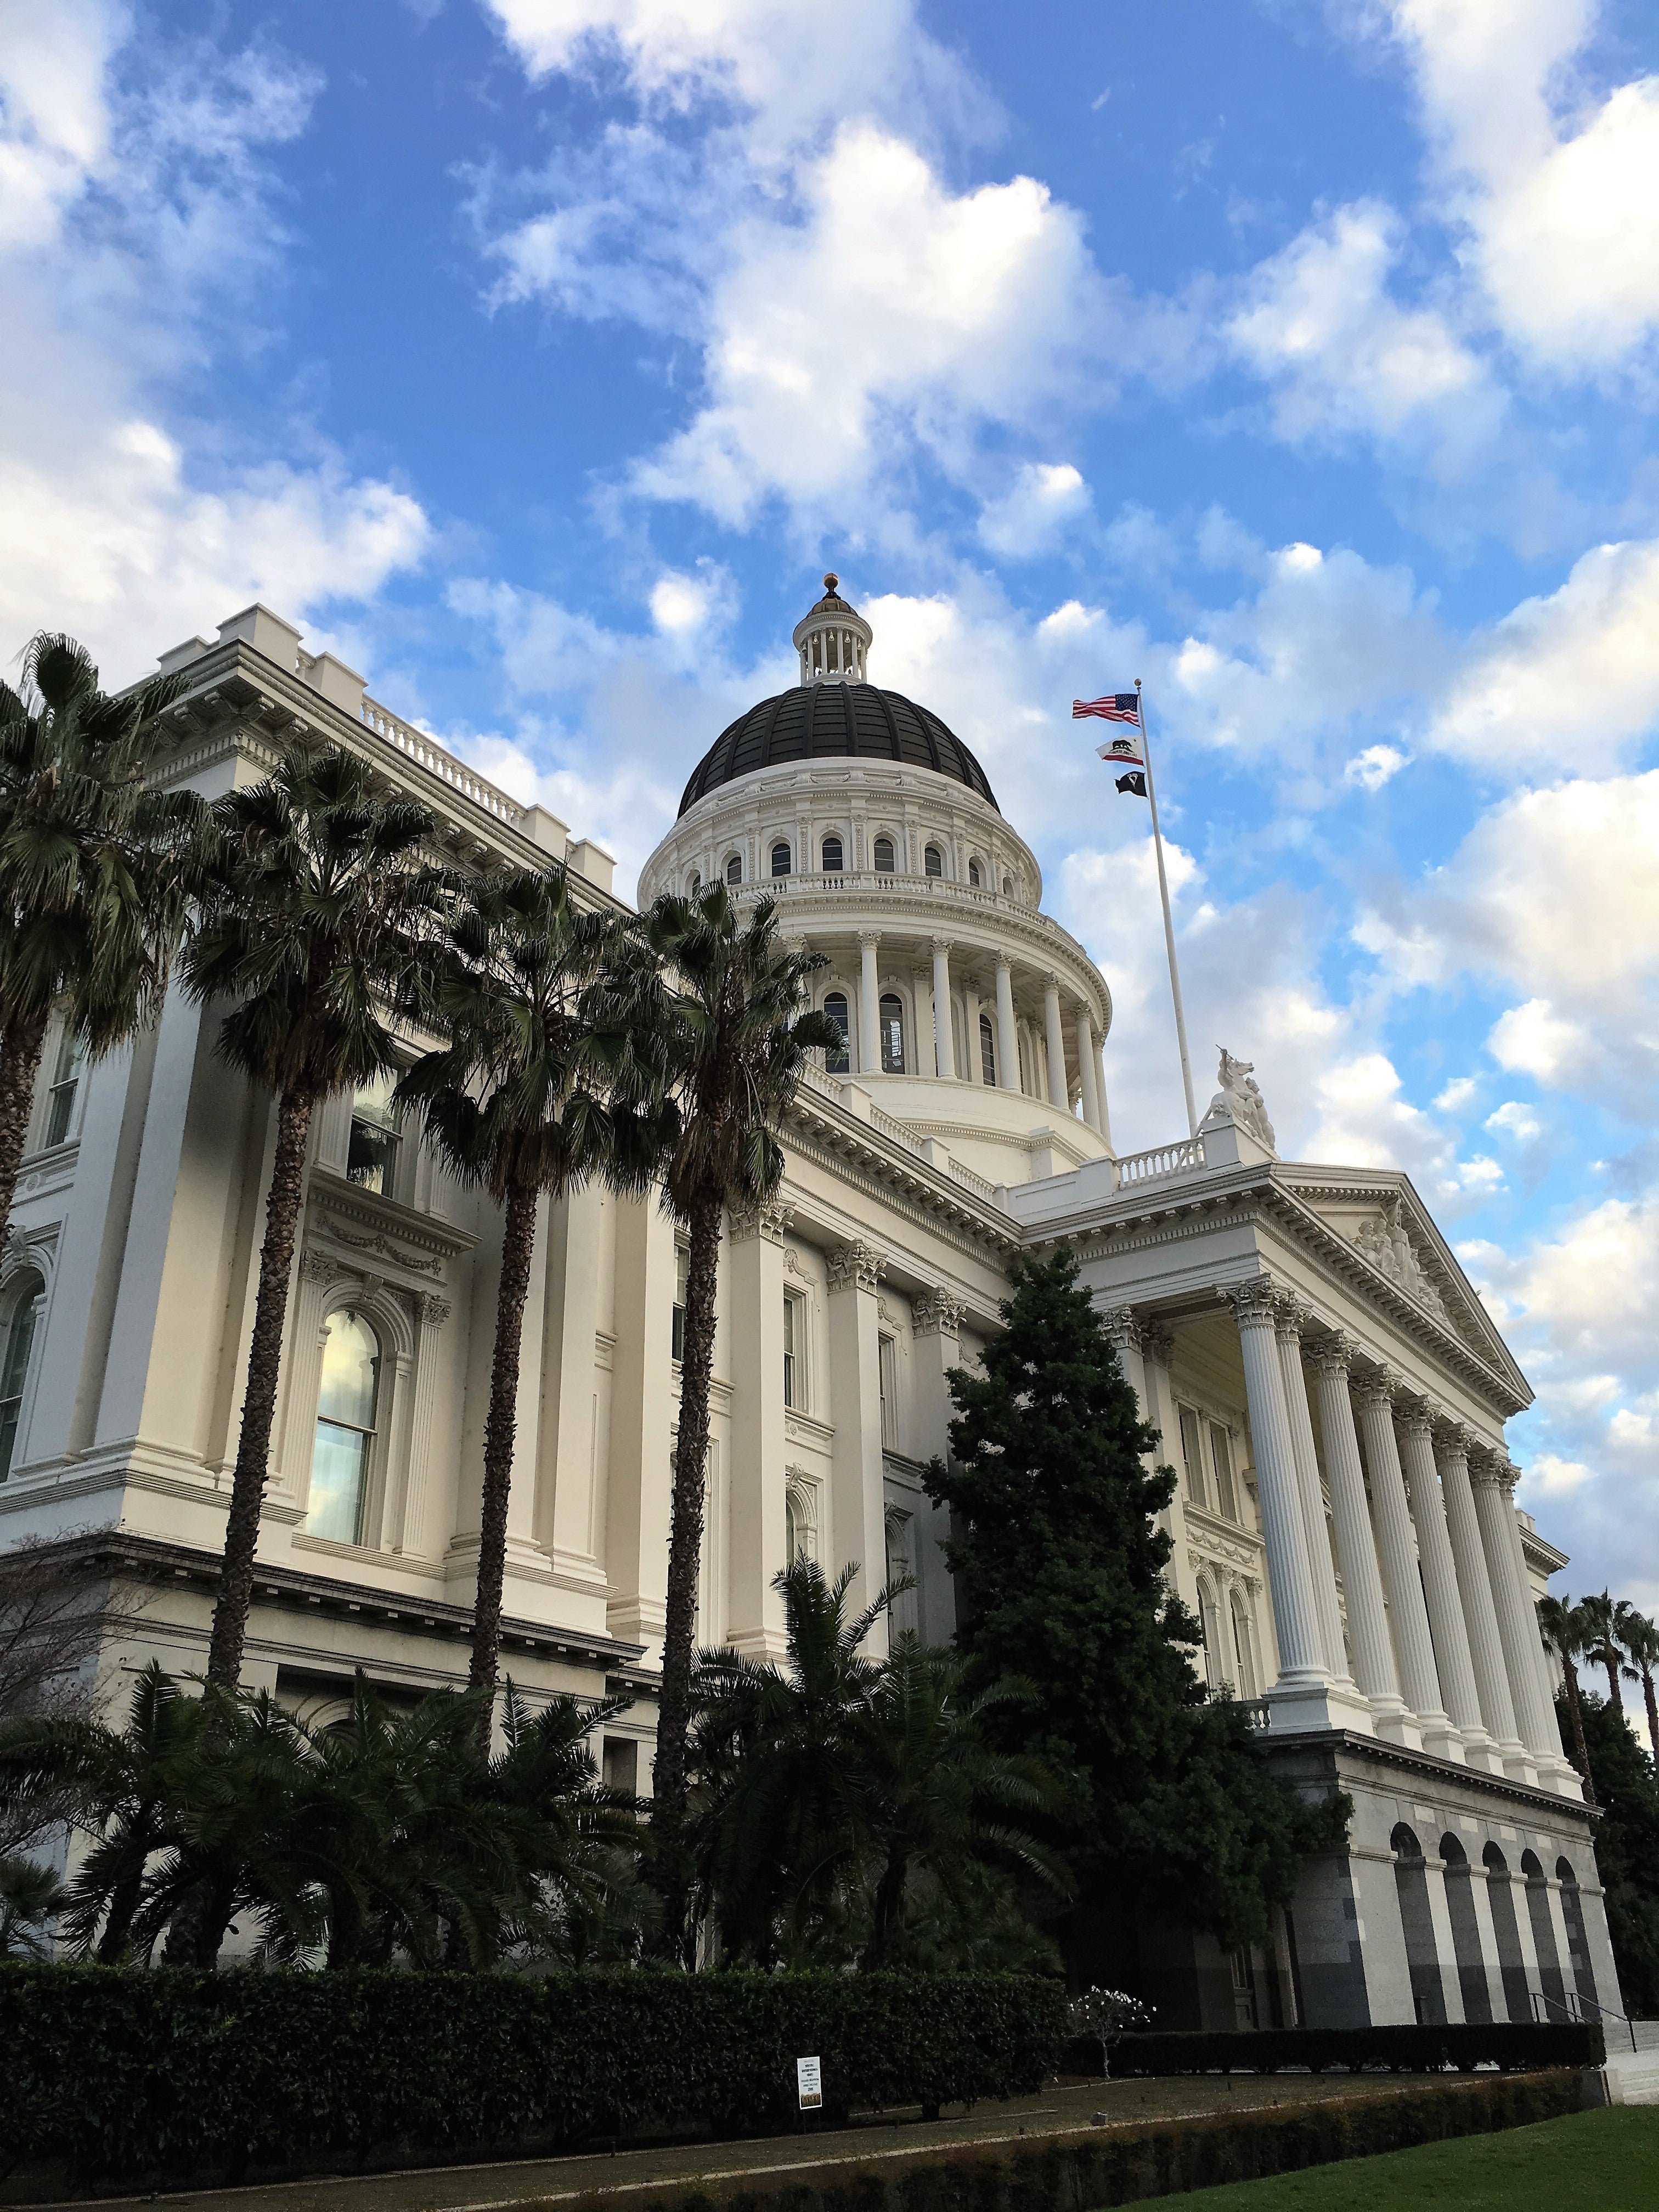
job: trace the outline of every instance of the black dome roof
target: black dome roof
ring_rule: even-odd
[[[681,816],[709,792],[763,768],[834,757],[881,760],[932,769],[962,783],[995,808],[998,802],[976,758],[938,716],[901,695],[868,684],[825,682],[794,687],[752,707],[724,731],[693,772],[678,808]]]

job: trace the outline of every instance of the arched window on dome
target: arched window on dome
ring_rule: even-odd
[[[981,1013],[979,1019],[979,1044],[982,1079],[987,1087],[996,1087],[997,1080],[994,1027],[988,1015]]]
[[[896,868],[895,846],[891,836],[877,836],[872,847],[872,857],[874,870],[878,872],[894,872]]]
[[[690,874],[688,884],[688,895],[694,898],[699,894],[702,887],[702,880],[700,872],[693,870]]]
[[[1003,879],[1003,896],[1012,898],[1014,895],[1014,884],[1012,877],[1006,875]]]
[[[944,860],[941,849],[935,844],[930,843],[925,848],[924,859],[925,874],[931,878],[942,878],[944,874]]]
[[[882,1072],[898,1073],[904,1073],[903,1004],[896,994],[883,994],[878,1003]]]
[[[970,859],[969,865],[969,882],[971,887],[981,888],[983,884],[983,876],[981,864],[977,859]]]
[[[331,1314],[326,1320],[307,1524],[308,1533],[345,1544],[359,1542],[371,1450],[374,1445],[381,1347],[374,1330],[362,1316],[343,1308]]]
[[[0,1482],[9,1478],[15,1453],[33,1345],[45,1299],[45,1285],[41,1276],[32,1269],[25,1272],[9,1289],[3,1356],[0,1360]]]
[[[843,842],[838,833],[824,836],[822,846],[822,871],[827,873],[844,872]]]
[[[775,878],[789,876],[791,871],[791,848],[787,841],[779,841],[772,845],[770,854],[770,870],[772,877]]]
[[[823,1002],[823,1012],[828,1019],[840,1030],[842,1040],[841,1047],[827,1051],[825,1064],[828,1073],[843,1074],[849,1072],[850,1016],[848,999],[843,992],[835,991],[828,994]]]
[[[728,856],[725,865],[725,880],[729,886],[739,886],[743,881],[743,862],[741,854],[735,853]]]

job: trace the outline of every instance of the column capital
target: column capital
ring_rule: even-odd
[[[1280,1341],[1292,1343],[1299,1346],[1303,1333],[1315,1320],[1314,1310],[1309,1303],[1295,1291],[1283,1291],[1274,1299],[1275,1327]]]
[[[865,928],[858,931],[857,940],[860,947],[874,948],[879,945],[883,933],[878,928]]]
[[[1278,1287],[1270,1275],[1265,1273],[1234,1285],[1218,1286],[1217,1296],[1233,1306],[1239,1327],[1276,1328],[1276,1307]]]
[[[1142,1327],[1133,1308],[1128,1304],[1101,1309],[1099,1316],[1103,1330],[1120,1353],[1131,1349],[1139,1351],[1144,1347],[1145,1339]]]
[[[434,1291],[422,1291],[416,1294],[416,1304],[421,1321],[428,1328],[441,1328],[451,1317],[453,1308],[450,1299]]]
[[[1004,951],[998,951],[994,956],[994,966],[999,974],[1011,974],[1013,964],[1012,956]]]
[[[326,1284],[337,1279],[348,1271],[343,1263],[327,1253],[313,1249],[307,1249],[302,1253],[299,1264],[299,1275],[302,1280]]]
[[[1379,1407],[1392,1416],[1395,1398],[1403,1393],[1403,1380],[1396,1371],[1379,1364],[1352,1382],[1355,1401],[1362,1407]]]
[[[828,1285],[831,1291],[854,1287],[874,1292],[884,1277],[886,1262],[879,1251],[862,1240],[854,1240],[831,1251],[827,1256]]]
[[[1139,1323],[1143,1356],[1168,1370],[1173,1352],[1175,1341],[1174,1333],[1170,1328],[1155,1319]]]
[[[1443,1460],[1459,1456],[1468,1464],[1480,1446],[1480,1440],[1475,1431],[1453,1416],[1444,1415],[1434,1423],[1434,1440],[1437,1457]]]
[[[933,934],[930,939],[931,948],[934,955],[948,954],[953,950],[955,940],[951,936],[943,934]]]
[[[728,1242],[734,1245],[757,1237],[780,1248],[793,1218],[793,1209],[772,1197],[754,1203],[734,1205],[731,1210]]]
[[[939,1335],[957,1336],[966,1311],[966,1304],[943,1288],[923,1292],[914,1300],[912,1307],[913,1332],[916,1336]]]
[[[1395,1415],[1396,1425],[1402,1434],[1420,1437],[1431,1442],[1435,1415],[1431,1403],[1418,1395],[1402,1391],[1395,1394]]]
[[[1340,1376],[1346,1380],[1351,1375],[1352,1362],[1358,1349],[1355,1340],[1343,1331],[1333,1329],[1317,1334],[1304,1345],[1317,1375],[1323,1378]]]

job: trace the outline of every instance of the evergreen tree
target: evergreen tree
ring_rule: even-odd
[[[1659,1786],[1653,1761],[1619,1711],[1593,1692],[1580,1696],[1582,1722],[1601,1813],[1594,1837],[1596,1861],[1603,1887],[1610,1935],[1620,1974],[1624,2009],[1631,2017],[1650,2018],[1659,2012]],[[1558,1697],[1558,1713],[1565,1723],[1565,1700]]]
[[[1073,1808],[1066,1837],[1080,1893],[1206,1928],[1227,1944],[1267,1937],[1271,1905],[1289,1899],[1302,1854],[1340,1844],[1349,1808],[1345,1798],[1311,1807],[1273,1773],[1242,1711],[1209,1698],[1190,1662],[1202,1632],[1164,1578],[1171,1544],[1154,1518],[1173,1496],[1172,1471],[1147,1472],[1142,1456],[1157,1447],[1068,1251],[1016,1264],[1002,1333],[986,1350],[983,1376],[953,1373],[952,1467],[933,1462],[929,1494],[951,1509],[955,1532],[946,1551],[957,1580],[960,1638],[977,1688],[1021,1677],[1035,1686],[1036,1704],[1007,1711],[1008,1739],[1071,1777]]]

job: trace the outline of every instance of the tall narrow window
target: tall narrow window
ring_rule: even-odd
[[[984,884],[981,864],[975,858],[969,862],[969,883],[971,887],[980,888]]]
[[[349,1310],[340,1309],[329,1316],[326,1326],[307,1525],[311,1533],[339,1542],[360,1541],[363,1504],[376,1416],[380,1346],[367,1321]]]
[[[879,835],[873,842],[872,849],[873,867],[877,872],[894,872],[896,868],[895,844],[891,837]]]
[[[783,1309],[783,1334],[784,1401],[786,1407],[797,1409],[804,1408],[804,1381],[805,1325],[804,1301],[793,1294],[786,1294]]]
[[[878,1368],[882,1443],[885,1449],[897,1450],[898,1441],[896,1342],[891,1335],[883,1334],[878,1337]]]
[[[1209,1427],[1212,1464],[1215,1474],[1218,1510],[1224,1517],[1236,1522],[1240,1518],[1233,1468],[1231,1437],[1226,1429],[1212,1422]]]
[[[903,1013],[902,1001],[896,994],[883,994],[879,1001],[879,1021],[883,1073],[904,1073]]]
[[[924,866],[926,875],[932,878],[942,878],[944,872],[943,854],[939,846],[930,843],[926,847],[924,855]]]
[[[986,1086],[995,1087],[997,1080],[994,1027],[988,1015],[981,1013],[979,1021],[979,1044],[982,1079]]]
[[[845,994],[836,991],[827,994],[823,1003],[823,1013],[840,1030],[842,1041],[839,1048],[827,1050],[825,1065],[829,1073],[847,1073],[849,1070],[850,1016],[848,1001]]]
[[[677,1243],[676,1251],[675,1284],[671,1326],[671,1352],[672,1358],[677,1364],[684,1360],[687,1291],[689,1275],[689,1247]]]
[[[1218,1691],[1230,1686],[1220,1634],[1218,1613],[1214,1594],[1208,1582],[1200,1580],[1198,1585],[1200,1619],[1204,1650],[1206,1682],[1211,1691]]]
[[[693,871],[690,875],[688,886],[688,895],[694,898],[700,893],[702,887],[702,880],[700,872]]]
[[[348,1156],[348,1176],[353,1182],[376,1194],[389,1196],[393,1194],[400,1137],[399,1121],[392,1106],[392,1095],[397,1079],[395,1073],[389,1073],[359,1088],[354,1096]]]
[[[779,841],[772,846],[770,854],[770,871],[774,878],[787,877],[791,872],[791,848],[787,842]]]
[[[1208,1500],[1201,1456],[1200,1431],[1197,1414],[1189,1407],[1182,1407],[1179,1408],[1179,1425],[1184,1470],[1189,1497],[1194,1504],[1207,1510]]]
[[[1231,1593],[1230,1606],[1234,1644],[1237,1661],[1239,1692],[1242,1697],[1249,1700],[1258,1694],[1252,1637],[1249,1616],[1238,1590]]]
[[[823,838],[822,848],[822,870],[827,873],[839,873],[844,871],[843,847],[842,841],[839,836],[830,836]]]
[[[71,1030],[64,1034],[58,1048],[54,1075],[49,1093],[44,1142],[48,1147],[64,1142],[70,1134],[76,1098],[85,1060],[85,1042],[78,1032]]]
[[[738,886],[743,883],[743,861],[740,854],[733,854],[728,857],[725,867],[725,880],[729,886]]]
[[[917,1625],[916,1592],[914,1587],[899,1591],[897,1587],[903,1583],[915,1583],[913,1516],[895,1510],[885,1516],[885,1562],[888,1589],[896,1591],[890,1607],[890,1620],[893,1634],[915,1633]]]
[[[11,1296],[3,1357],[0,1363],[0,1481],[9,1478],[15,1455],[31,1356],[45,1292],[43,1279],[31,1272],[21,1278]]]
[[[803,1505],[796,1492],[792,1486],[786,1493],[786,1528],[787,1564],[793,1565],[799,1559],[811,1558],[811,1552],[806,1539]]]

